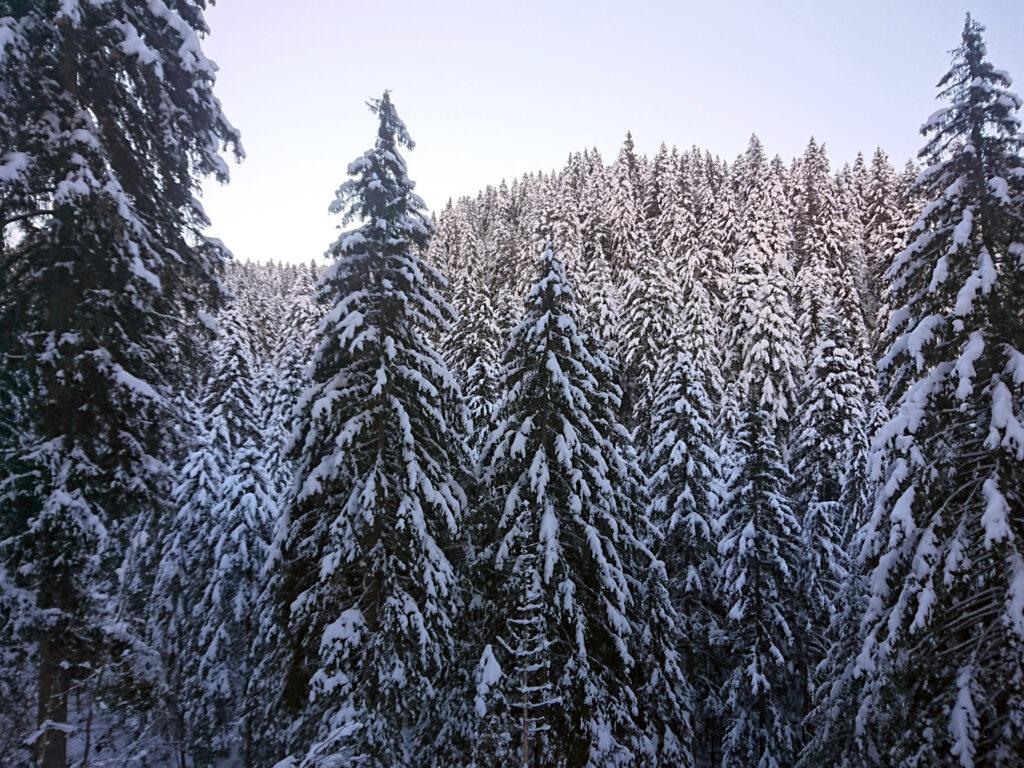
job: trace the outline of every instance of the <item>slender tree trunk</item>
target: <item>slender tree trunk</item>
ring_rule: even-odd
[[[527,693],[524,686],[522,706],[521,748],[522,768],[529,768],[530,760],[529,723],[528,716],[528,706]]]
[[[97,676],[93,692],[89,697],[87,714],[84,733],[84,743],[82,760],[80,764],[80,768],[87,768],[91,753],[92,739],[92,728],[94,720],[94,704],[99,691],[101,688],[106,667],[105,664],[100,670]]]
[[[61,666],[60,643],[53,629],[45,630],[40,643],[40,652],[38,688],[38,725],[43,729],[36,744],[36,760],[39,768],[67,768],[67,753],[66,732],[61,728],[53,728],[51,723],[63,726],[66,722],[68,711],[67,671]]]

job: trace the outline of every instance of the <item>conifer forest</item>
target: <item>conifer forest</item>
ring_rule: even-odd
[[[581,147],[557,170],[537,171],[428,208],[406,171],[416,126],[400,119],[400,93],[367,94],[377,129],[338,171],[335,243],[287,262],[250,262],[210,236],[198,185],[227,178],[243,144],[215,94],[216,67],[204,54],[206,0],[0,0],[0,765],[4,768],[934,768],[1024,767],[1024,103],[986,49],[984,26],[969,15],[937,81],[935,114],[922,116],[920,155],[905,166],[873,147],[840,167],[817,136],[797,158],[779,158],[754,135],[738,157],[667,143],[648,157],[626,136],[615,158]]]

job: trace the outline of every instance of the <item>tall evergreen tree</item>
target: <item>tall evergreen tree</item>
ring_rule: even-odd
[[[672,224],[678,204],[679,178],[679,163],[678,152],[673,148],[670,152],[666,144],[662,143],[651,164],[649,177],[644,186],[644,214],[651,244],[654,249],[659,250],[666,244],[670,244],[672,239]]]
[[[284,288],[284,309],[278,337],[272,346],[270,359],[264,363],[259,385],[264,398],[265,415],[263,444],[267,446],[270,453],[266,462],[273,481],[279,509],[284,504],[294,478],[294,465],[288,452],[292,432],[297,425],[293,407],[308,385],[308,366],[312,357],[320,315],[320,307],[313,298],[320,267],[313,263],[301,268],[292,280]]]
[[[446,329],[454,313],[437,292],[443,278],[418,255],[428,242],[430,229],[398,148],[414,146],[387,93],[370,104],[379,121],[376,145],[353,162],[331,209],[362,225],[341,235],[331,250],[335,260],[320,282],[319,296],[330,308],[323,320],[313,366],[313,384],[300,402],[301,420],[296,445],[298,476],[286,518],[287,534],[280,566],[280,602],[292,655],[284,695],[301,720],[293,746],[305,766],[329,766],[348,759],[382,767],[414,764],[416,732],[428,711],[436,675],[448,659],[459,606],[457,574],[450,556],[465,503],[460,477],[466,464],[459,389],[427,335]]]
[[[589,332],[601,341],[614,366],[619,359],[622,342],[621,316],[622,310],[619,292],[613,283],[611,267],[603,255],[596,254],[585,271],[580,288],[583,322]]]
[[[613,276],[617,284],[623,283],[628,276],[650,252],[652,247],[646,222],[645,199],[645,186],[631,134],[627,134],[617,159],[611,170],[611,188],[607,204],[606,218],[610,241],[610,259]]]
[[[822,318],[823,333],[810,355],[806,372],[806,384],[802,397],[793,440],[793,460],[794,482],[791,495],[801,526],[801,558],[796,578],[804,605],[800,625],[800,643],[804,652],[803,665],[806,678],[827,651],[825,636],[830,624],[836,595],[848,574],[844,534],[846,486],[855,482],[853,462],[857,447],[863,445],[867,419],[864,388],[855,351],[846,335],[841,332],[834,310],[826,309]]]
[[[241,705],[253,668],[249,645],[255,633],[256,607],[261,585],[261,570],[269,548],[276,514],[273,480],[264,468],[264,454],[251,438],[237,448],[224,476],[224,487],[210,514],[201,541],[211,556],[188,561],[194,573],[203,573],[203,583],[196,602],[188,604],[192,626],[184,634],[188,656],[183,660],[187,675],[182,690],[184,697],[184,716],[194,764],[215,766],[222,760],[245,766],[254,766],[251,726]]]
[[[878,317],[886,300],[884,294],[886,286],[884,274],[903,247],[907,222],[900,205],[900,197],[897,177],[884,152],[879,147],[873,157],[865,195],[865,250],[864,271],[861,281],[865,323],[874,330],[878,324],[887,324],[887,318]],[[878,329],[875,334],[880,334],[882,329]]]
[[[614,282],[612,267],[613,252],[611,236],[606,228],[603,212],[603,198],[606,192],[607,173],[596,150],[590,155],[587,175],[582,192],[580,227],[583,239],[582,267],[579,273],[578,288],[583,319],[589,333],[600,339],[613,363],[617,361],[621,339],[621,305],[618,287]]]
[[[900,200],[899,180],[885,153],[879,148],[871,160],[870,173],[864,193],[864,265],[860,280],[861,302],[864,308],[864,322],[871,331],[872,343],[880,357],[884,348],[882,338],[889,321],[884,308],[887,304],[885,272],[903,249],[908,221]]]
[[[124,659],[123,636],[110,628],[138,625],[132,614],[115,623],[118,566],[139,513],[161,504],[170,481],[163,461],[174,458],[178,415],[172,391],[184,371],[198,367],[201,312],[221,298],[218,276],[226,251],[201,233],[208,223],[196,196],[201,178],[227,179],[227,167],[219,152],[222,144],[238,148],[238,135],[224,117],[212,91],[217,69],[203,54],[200,38],[207,31],[202,0],[181,0],[172,4],[125,2],[84,3],[48,1],[37,3],[5,3],[0,29],[0,113],[4,114],[0,176],[4,236],[0,280],[0,327],[5,328],[2,368],[14,366],[24,384],[18,441],[3,444],[4,468],[0,482],[0,561],[19,589],[29,590],[34,615],[19,618],[37,644],[39,725],[35,738],[36,761],[47,768],[66,764],[70,685],[102,664],[103,648]]]
[[[825,149],[812,139],[800,164],[800,188],[799,209],[796,213],[797,295],[799,325],[804,354],[809,355],[823,338],[823,314],[833,305],[842,269],[851,269],[851,255],[849,251],[850,232],[839,198],[839,192],[832,178]]]
[[[502,333],[497,321],[493,298],[493,286],[485,271],[485,266],[470,254],[460,272],[452,281],[453,304],[460,312],[452,330],[444,339],[442,349],[446,364],[459,380],[468,410],[471,445],[475,447],[487,429],[489,413],[496,396],[496,378]]]
[[[224,423],[219,419],[199,417],[192,448],[178,471],[178,480],[172,490],[172,502],[178,508],[157,539],[158,565],[155,569],[148,613],[150,621],[161,630],[159,649],[164,668],[163,678],[170,707],[167,729],[174,740],[181,745],[183,754],[187,754],[195,743],[191,737],[191,727],[195,725],[188,713],[187,682],[196,657],[193,611],[205,580],[207,559],[199,556],[208,549],[212,509],[219,504],[224,488],[223,456],[216,447]]]
[[[664,534],[659,553],[670,576],[669,591],[677,613],[680,636],[680,662],[694,689],[694,754],[698,759],[713,760],[721,735],[717,720],[720,709],[721,606],[717,589],[717,545],[721,533],[718,522],[718,461],[714,406],[705,386],[707,377],[685,345],[677,341],[671,346],[677,350],[666,362],[667,368],[660,378],[651,416],[651,446],[645,460],[648,472],[649,516]]]
[[[238,297],[218,316],[218,336],[212,348],[212,367],[199,400],[195,447],[182,466],[173,498],[177,513],[149,524],[153,542],[140,541],[128,561],[146,557],[146,547],[154,547],[153,586],[145,595],[153,648],[161,655],[169,697],[174,698],[174,720],[169,724],[182,753],[197,765],[212,765],[225,758],[251,764],[241,702],[251,672],[249,650],[254,627],[252,620],[261,580],[260,576],[278,506],[278,489],[272,473],[280,441],[268,442],[267,419],[274,390],[258,390],[259,370],[247,320],[243,316],[242,297]]]
[[[483,712],[481,743],[495,745],[500,760],[528,765],[567,766],[689,764],[689,691],[677,665],[674,649],[674,618],[663,575],[646,542],[654,532],[637,500],[643,494],[635,457],[615,414],[619,397],[607,359],[580,330],[574,292],[561,262],[548,248],[540,260],[538,281],[527,297],[524,317],[514,332],[504,357],[501,378],[503,395],[495,412],[495,427],[481,455],[484,488],[482,498],[490,523],[481,561],[489,604],[486,647],[478,671],[478,711]],[[522,564],[537,570],[536,576],[515,579],[527,592],[510,592],[505,579]],[[518,711],[522,730],[518,737],[503,736]],[[531,639],[524,645],[522,617],[528,606]],[[536,673],[523,703],[523,680]]]
[[[621,343],[618,351],[622,364],[621,376],[623,393],[622,418],[631,427],[639,426],[641,433],[637,438],[641,444],[646,442],[647,425],[645,417],[650,411],[658,368],[666,352],[666,343],[679,319],[679,288],[669,273],[669,264],[654,254],[648,253],[641,258],[635,270],[628,275],[623,291],[621,314]]]
[[[776,768],[791,765],[798,751],[801,713],[801,684],[794,648],[798,602],[793,580],[799,556],[800,527],[786,492],[792,479],[780,450],[771,412],[761,410],[745,411],[732,444],[739,454],[736,477],[723,503],[720,577],[726,603],[731,669],[727,674],[723,691],[726,723],[722,751],[722,766],[762,766]]]
[[[782,237],[781,187],[773,171],[768,168],[761,143],[753,136],[744,160],[742,176],[747,193],[744,201],[741,228],[742,240],[735,262],[730,295],[725,310],[726,341],[724,367],[728,379],[735,382],[738,402],[767,412],[771,427],[788,424],[795,412],[796,400],[795,376],[802,364],[795,324],[787,287],[791,273],[790,254]]]
[[[862,554],[870,570],[870,599],[863,618],[864,640],[857,667],[868,676],[863,702],[865,730],[875,738],[884,764],[1018,765],[1024,750],[1024,371],[1024,208],[1022,204],[1024,161],[1019,117],[1022,100],[1007,90],[1011,79],[987,60],[982,27],[968,16],[949,72],[938,82],[945,104],[921,129],[929,138],[920,155],[928,167],[919,177],[916,194],[929,199],[911,233],[909,243],[887,272],[897,309],[889,320],[894,340],[880,364],[887,372],[893,417],[876,438],[875,467],[881,488],[865,530]]]
[[[733,261],[736,255],[736,231],[739,220],[736,197],[731,184],[723,183],[716,192],[709,182],[703,194],[706,209],[697,233],[697,250],[704,265],[704,281],[712,300],[712,306],[715,317],[723,318],[726,305],[732,286]]]

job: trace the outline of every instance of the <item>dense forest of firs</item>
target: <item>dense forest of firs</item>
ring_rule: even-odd
[[[372,147],[350,164],[331,210],[343,223],[326,265],[289,252],[290,266],[229,260],[225,247],[202,234],[208,222],[195,196],[199,179],[228,173],[220,151],[242,151],[212,92],[215,68],[201,53],[202,1],[0,3],[0,642],[0,766],[55,768],[300,768],[911,767],[1009,768],[1024,765],[1024,168],[1018,98],[986,57],[982,27],[968,17],[916,164],[895,170],[883,150],[836,169],[818,140],[792,162],[770,157],[756,136],[736,159],[662,146],[652,159],[636,152],[629,135],[612,163],[586,150],[552,173],[528,174],[427,214],[401,156],[414,145],[388,94],[370,104],[380,126]]]

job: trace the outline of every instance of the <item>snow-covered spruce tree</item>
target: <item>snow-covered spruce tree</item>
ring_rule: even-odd
[[[825,573],[823,584],[840,576],[830,599],[819,593],[819,621],[829,617],[823,639],[818,632],[804,632],[818,652],[810,672],[811,705],[803,725],[808,738],[797,763],[808,768],[834,762],[837,768],[867,768],[879,764],[878,754],[854,716],[863,693],[864,675],[857,672],[857,655],[860,649],[860,620],[866,610],[869,585],[865,564],[850,556],[861,549],[862,528],[872,508],[878,483],[869,471],[871,437],[889,420],[886,404],[879,396],[874,366],[866,364],[869,358],[859,302],[854,298],[855,282],[847,275],[841,275],[834,316],[834,329],[825,337],[844,341],[832,351],[843,349],[843,357],[824,369],[837,384],[836,394],[827,396],[828,408],[814,408],[819,417],[809,419],[802,403],[795,445],[798,484],[795,493],[801,497],[800,481],[806,476],[819,476],[822,471],[835,478],[839,491],[836,517],[831,521],[839,529],[820,539],[825,517],[803,522],[812,529],[803,533],[805,553],[818,553],[805,561],[809,566],[816,561],[839,564],[846,573]],[[842,450],[837,448],[833,429],[833,448],[811,446],[813,432],[804,428],[825,413],[839,418],[835,425],[861,411],[861,415],[848,421],[849,431]],[[820,379],[819,356],[814,354],[808,367],[808,378],[813,381]],[[824,560],[821,555],[828,549],[838,553],[836,560]],[[813,579],[805,577],[803,593],[806,600]],[[808,473],[807,462],[822,464],[820,468]],[[816,538],[825,546],[810,546]],[[836,535],[841,549],[835,548]]]
[[[860,620],[866,608],[869,584],[864,565],[850,556],[861,549],[861,529],[872,506],[877,484],[868,472],[870,437],[888,420],[885,403],[877,397],[877,387],[864,375],[848,345],[828,340],[812,356],[808,367],[809,399],[802,403],[795,440],[796,483],[794,492],[803,511],[803,553],[801,595],[807,607],[801,641],[809,652],[805,654],[811,698],[803,726],[807,739],[797,764],[808,768],[828,764],[841,768],[868,768],[879,764],[877,751],[867,742],[856,717],[865,677],[855,669],[860,646]],[[817,515],[805,501],[808,494],[828,485],[839,494],[837,502],[821,504]],[[843,331],[842,308],[827,338],[850,339],[849,333]],[[812,486],[803,481],[805,477],[821,479]],[[848,279],[843,288],[853,292],[854,284]],[[819,438],[816,430],[824,426],[825,438]],[[830,380],[834,386],[825,386],[819,382]]]
[[[534,185],[528,185],[528,178],[521,181],[516,180],[509,186],[503,181],[499,186],[496,193],[492,241],[491,260],[488,266],[494,286],[493,302],[499,327],[508,328],[516,323],[520,306],[519,297],[528,278],[532,236],[532,224],[531,209],[537,205],[532,193],[536,191]]]
[[[880,324],[884,327],[888,319],[878,316],[886,300],[884,294],[886,283],[884,274],[903,247],[907,221],[900,204],[898,181],[886,155],[879,147],[873,156],[865,194],[865,211],[864,240],[865,254],[861,296],[866,324],[873,330]]]
[[[847,556],[848,569],[832,602],[833,608],[824,642],[825,654],[811,673],[811,707],[804,718],[803,726],[807,739],[802,748],[796,765],[806,768],[828,765],[838,768],[873,768],[880,764],[879,753],[864,729],[859,715],[865,688],[865,676],[857,667],[857,657],[861,647],[860,620],[868,606],[869,579],[862,564]],[[857,552],[860,548],[862,531],[857,531],[846,546],[846,552]],[[874,490],[873,484],[865,483],[867,493]]]
[[[475,447],[487,431],[490,411],[495,398],[496,369],[500,353],[502,332],[498,324],[492,297],[492,285],[484,267],[471,254],[457,275],[451,278],[453,303],[458,309],[458,318],[442,343],[442,351],[446,364],[460,382],[470,421],[469,430],[470,446]]]
[[[673,213],[678,204],[679,176],[679,164],[678,151],[674,148],[670,151],[665,143],[662,143],[650,166],[650,173],[644,186],[644,200],[643,207],[648,233],[648,238],[655,250],[672,241],[672,231]]]
[[[795,216],[795,259],[798,266],[796,281],[797,305],[797,319],[805,356],[811,354],[823,337],[823,315],[828,307],[833,306],[841,270],[850,267],[849,241],[850,233],[839,199],[839,192],[832,177],[825,149],[812,139],[805,152],[800,165],[800,187],[799,206]]]
[[[560,231],[566,229],[565,222],[569,222],[570,249],[578,258],[578,263],[567,264],[577,286],[577,294],[581,311],[581,326],[602,341],[605,351],[615,362],[621,338],[621,314],[619,292],[614,282],[610,260],[610,237],[606,231],[604,218],[606,174],[596,149],[571,161],[566,173],[570,177],[571,191],[564,194],[559,202],[557,213]]]
[[[465,219],[464,204],[460,203],[457,207],[450,197],[445,206],[436,217],[435,230],[429,249],[429,255],[432,262],[447,274],[456,274],[464,265],[468,241],[468,234]]]
[[[584,152],[585,174],[579,194],[579,204],[577,215],[583,240],[583,263],[592,263],[600,254],[607,260],[610,254],[610,236],[605,225],[604,210],[608,173],[599,154],[596,149],[591,152]]]
[[[696,271],[700,279],[707,284],[710,274],[718,269],[718,265],[713,265],[704,260],[698,250],[698,217],[701,213],[700,208],[702,191],[697,187],[688,154],[684,153],[680,158],[674,150],[672,158],[675,165],[675,185],[666,205],[666,213],[662,214],[662,230],[666,235],[663,240],[657,244],[663,254],[662,258],[671,265],[670,269],[677,272],[691,261],[700,260],[700,266]]]
[[[730,183],[721,184],[715,192],[710,181],[706,181],[701,194],[704,199],[704,213],[698,225],[696,248],[703,266],[704,281],[712,300],[712,309],[716,318],[724,318],[724,308],[731,291],[731,278],[733,270],[733,261],[736,254],[735,234],[739,219],[736,197]]]
[[[717,410],[722,400],[725,386],[722,371],[722,352],[720,348],[720,339],[722,332],[719,319],[715,314],[713,297],[703,281],[695,273],[695,269],[684,269],[680,279],[683,305],[680,317],[678,336],[680,341],[677,347],[687,352],[695,368],[702,378],[704,388],[713,408]],[[699,266],[691,259],[691,267]]]
[[[201,410],[223,423],[217,437],[216,447],[226,465],[233,453],[247,440],[256,437],[263,421],[262,393],[257,390],[258,365],[248,319],[243,316],[243,309],[237,301],[231,301],[217,316],[217,337],[211,348],[211,368],[199,404]]]
[[[784,766],[791,762],[799,746],[798,728],[801,715],[801,682],[793,640],[800,609],[793,583],[799,560],[800,527],[788,496],[792,478],[783,450],[797,398],[794,374],[801,365],[798,338],[787,291],[791,273],[788,228],[782,209],[784,192],[778,162],[769,168],[759,141],[753,137],[738,174],[746,191],[740,245],[735,262],[732,290],[726,309],[727,335],[725,370],[729,380],[722,409],[723,497],[720,509],[719,580],[727,610],[726,622],[729,650],[726,672],[722,765]]]
[[[37,641],[39,722],[50,723],[36,732],[36,760],[42,766],[65,766],[67,751],[68,689],[75,679],[102,665],[101,655],[116,640],[108,630],[117,607],[117,566],[138,513],[161,504],[169,479],[162,462],[174,451],[176,414],[171,393],[184,371],[197,367],[199,316],[221,296],[218,272],[226,250],[200,233],[208,223],[195,195],[202,177],[227,178],[227,168],[219,153],[222,142],[237,148],[237,134],[224,117],[212,90],[217,68],[201,52],[204,2],[44,2],[6,4],[0,24],[0,113],[4,113],[0,179],[5,234],[0,295],[0,327],[11,330],[16,343],[1,367],[16,366],[30,386],[19,445],[4,445],[3,509],[19,511],[0,517],[3,565],[19,587],[34,594],[33,640]],[[133,616],[125,616],[117,631],[134,627]]]
[[[661,374],[651,415],[651,445],[645,460],[648,475],[649,517],[665,536],[658,552],[668,571],[670,593],[678,618],[680,663],[694,690],[694,755],[698,762],[712,760],[721,737],[717,717],[721,709],[720,693],[721,614],[717,588],[717,546],[720,536],[717,517],[717,486],[719,467],[715,427],[716,409],[704,383],[709,379],[682,340],[675,339],[670,347],[676,350]],[[685,319],[681,327],[689,327]]]
[[[253,351],[248,320],[237,298],[218,315],[218,336],[211,349],[212,366],[200,400],[196,444],[181,468],[172,499],[177,511],[154,523],[157,558],[152,590],[147,601],[152,646],[161,654],[170,698],[174,698],[176,742],[195,765],[206,766],[222,759],[242,760],[248,756],[248,740],[240,727],[242,698],[251,670],[248,652],[253,632],[252,619],[261,570],[277,509],[276,487],[267,465],[279,446],[263,442],[267,437],[265,399],[274,393],[257,391],[258,365]]]
[[[516,599],[505,622],[504,632],[496,638],[497,649],[491,644],[485,645],[474,673],[474,712],[480,720],[479,737],[473,748],[473,764],[486,765],[493,763],[524,766],[557,765],[559,748],[553,741],[551,714],[562,702],[554,692],[553,675],[550,652],[553,644],[544,608],[539,552],[523,537],[516,539],[506,589]],[[503,668],[498,661],[499,656],[505,662]]]
[[[191,606],[193,631],[190,644],[189,677],[185,682],[185,719],[192,745],[193,761],[198,765],[216,765],[219,758],[245,766],[253,765],[251,725],[241,707],[253,668],[250,646],[255,633],[256,606],[261,586],[261,569],[267,556],[277,512],[274,483],[264,466],[266,452],[250,438],[235,450],[228,465],[220,498],[210,511],[209,539],[203,541],[211,550],[210,568],[201,570],[205,584],[197,602]]]
[[[448,327],[453,314],[438,292],[443,278],[419,258],[431,232],[398,148],[414,146],[387,93],[370,107],[380,120],[375,146],[348,166],[352,179],[343,184],[331,209],[363,224],[341,236],[331,250],[336,260],[320,281],[319,296],[330,308],[320,324],[311,385],[298,405],[302,415],[295,445],[299,472],[286,517],[287,537],[279,566],[281,617],[291,654],[283,702],[299,716],[292,751],[304,766],[327,766],[354,759],[373,766],[414,765],[416,730],[429,712],[434,681],[448,660],[459,603],[457,574],[449,557],[466,501],[460,481],[466,462],[459,389],[427,337],[430,332]]]
[[[862,510],[867,447],[867,415],[875,399],[876,384],[853,266],[855,260],[850,243],[852,228],[839,207],[823,150],[812,142],[800,168],[804,179],[799,218],[804,264],[797,278],[800,312],[799,322],[807,360],[791,444],[794,479],[791,495],[801,526],[801,559],[796,577],[802,602],[798,639],[798,664],[804,679],[805,707],[810,709],[814,671],[825,657],[832,639],[826,638],[836,607],[834,601],[849,574],[845,545],[849,540],[849,520]]]
[[[602,344],[613,365],[618,369],[619,352],[622,334],[621,329],[621,303],[619,292],[614,285],[610,265],[603,255],[597,254],[585,270],[580,290],[582,322],[588,333],[593,334]]]
[[[477,707],[481,712],[479,744],[504,744],[501,761],[540,766],[687,765],[690,761],[689,690],[675,660],[674,614],[668,601],[664,572],[645,541],[655,534],[639,501],[643,496],[637,460],[615,415],[619,397],[610,366],[593,337],[580,333],[574,292],[562,264],[548,248],[540,259],[538,281],[527,296],[524,316],[513,333],[501,366],[501,398],[495,411],[495,427],[483,448],[481,502],[490,523],[479,566],[488,605],[483,654],[478,674]],[[535,655],[509,653],[525,604],[546,628],[544,700],[530,699],[526,721],[507,710],[521,693],[520,682],[538,663]],[[536,563],[540,586],[526,595],[509,592],[507,580],[517,562]],[[528,727],[509,738],[502,735],[513,720]],[[495,755],[482,754],[481,764],[492,765]],[[524,747],[532,757],[523,763]]]
[[[801,524],[801,560],[796,577],[806,608],[800,624],[800,641],[806,652],[805,662],[809,671],[825,654],[824,635],[829,625],[834,598],[847,573],[844,534],[844,510],[842,506],[846,483],[854,481],[852,461],[858,446],[863,445],[867,419],[864,386],[856,353],[849,338],[842,330],[833,308],[824,308],[821,317],[822,334],[811,351],[805,373],[805,384],[795,425],[792,453],[794,484],[790,493]]]
[[[845,249],[847,256],[846,260],[854,277],[858,298],[862,292],[866,258],[867,191],[869,183],[870,174],[862,152],[858,152],[852,165],[845,165],[835,179],[837,196],[847,240]],[[865,309],[861,306],[862,316]]]
[[[723,534],[719,547],[721,588],[727,611],[726,629],[730,647],[729,664],[723,689],[725,730],[720,765],[780,768],[791,765],[799,748],[802,684],[794,656],[795,620],[799,607],[794,578],[800,555],[800,528],[786,493],[792,478],[782,456],[771,411],[754,409],[744,412],[732,444],[738,455],[736,476],[723,503],[721,519]]]
[[[725,357],[723,365],[727,380],[736,383],[736,400],[746,408],[767,411],[771,428],[787,424],[795,412],[796,398],[795,374],[802,364],[797,332],[787,288],[791,271],[790,255],[778,233],[784,228],[780,206],[781,189],[773,171],[769,171],[760,142],[753,136],[742,166],[746,190],[740,232],[741,244],[736,255],[729,296],[725,311]]]
[[[644,181],[641,174],[631,134],[627,134],[617,159],[610,172],[610,191],[606,203],[606,227],[609,234],[609,257],[614,281],[618,285],[623,283],[629,275],[652,248],[646,222],[644,206]]]
[[[656,374],[666,351],[666,343],[679,321],[679,287],[670,274],[670,265],[658,255],[648,252],[640,257],[635,269],[628,274],[622,294],[621,319],[621,340],[618,351],[621,362],[621,381],[623,392],[621,419],[631,428],[639,425],[641,433],[637,438],[641,445],[647,442],[647,415],[650,411]]]
[[[272,436],[272,442],[289,436],[296,425],[293,412],[295,404],[308,384],[308,367],[313,354],[317,328],[322,312],[314,296],[321,267],[312,262],[301,267],[284,292],[285,309],[281,322],[280,334],[271,347],[272,357],[264,365],[266,372],[263,378],[272,378],[265,383],[272,388],[265,422],[269,430],[279,433]],[[276,483],[283,494],[290,486],[294,472],[282,446],[281,454],[276,457]]]
[[[664,145],[655,160],[651,184],[655,186],[657,219],[650,224],[652,236],[650,249],[637,255],[633,269],[627,272],[622,294],[620,359],[622,364],[623,419],[631,428],[636,427],[638,444],[645,446],[648,440],[648,419],[654,394],[656,373],[668,350],[666,344],[678,322],[681,299],[677,276],[680,269],[688,266],[687,261],[696,257],[693,246],[694,232],[692,212],[683,206],[678,152],[669,153]]]
[[[162,630],[159,644],[165,663],[175,739],[183,759],[196,766],[212,766],[225,759],[241,765],[253,765],[251,739],[242,703],[252,669],[249,649],[254,630],[256,600],[260,587],[260,570],[266,555],[276,511],[273,483],[263,466],[266,454],[250,439],[232,453],[225,467],[217,446],[226,430],[223,418],[215,415],[182,469],[182,479],[174,491],[174,500],[181,505],[171,530],[163,541],[154,588],[151,621]]]
[[[172,490],[172,506],[177,508],[165,523],[167,529],[154,545],[158,555],[148,613],[149,619],[162,633],[159,650],[165,667],[163,678],[171,711],[169,729],[173,740],[184,747],[190,743],[185,720],[189,702],[185,695],[188,666],[194,663],[192,610],[196,603],[196,593],[205,578],[201,563],[195,556],[197,547],[208,548],[209,522],[212,509],[219,503],[224,487],[223,455],[217,450],[218,432],[224,428],[219,419],[203,418],[200,413],[196,418],[191,449],[177,471],[177,481]]]
[[[586,186],[585,170],[581,166],[581,160],[571,159],[563,172],[554,178],[546,214],[539,216],[534,226],[534,237],[542,240],[549,235],[554,243],[558,243],[570,274],[577,274],[583,267],[587,249],[593,247],[587,243],[583,228],[588,222],[589,212],[585,209],[582,193]],[[550,225],[545,227],[545,219],[550,221]]]
[[[892,418],[875,440],[874,470],[882,485],[865,531],[862,555],[870,567],[870,600],[863,620],[864,640],[857,666],[868,679],[860,716],[887,764],[1017,765],[1024,753],[1024,381],[1024,150],[1017,113],[1023,101],[1007,89],[1011,79],[987,60],[982,27],[968,16],[950,70],[938,83],[947,105],[932,115],[921,130],[930,138],[919,156],[928,163],[918,180],[917,193],[929,200],[909,236],[909,243],[887,272],[896,309],[889,323],[895,338],[879,365],[888,372]]]
[[[583,277],[587,264],[600,247],[601,230],[589,235],[584,228],[599,224],[595,217],[598,212],[586,198],[590,186],[589,169],[582,165],[582,160],[570,156],[570,161],[560,173],[554,175],[547,191],[547,199],[538,199],[534,219],[532,248],[534,253],[549,243],[566,266],[567,274],[574,285]],[[533,273],[529,271],[524,293],[528,292]]]

